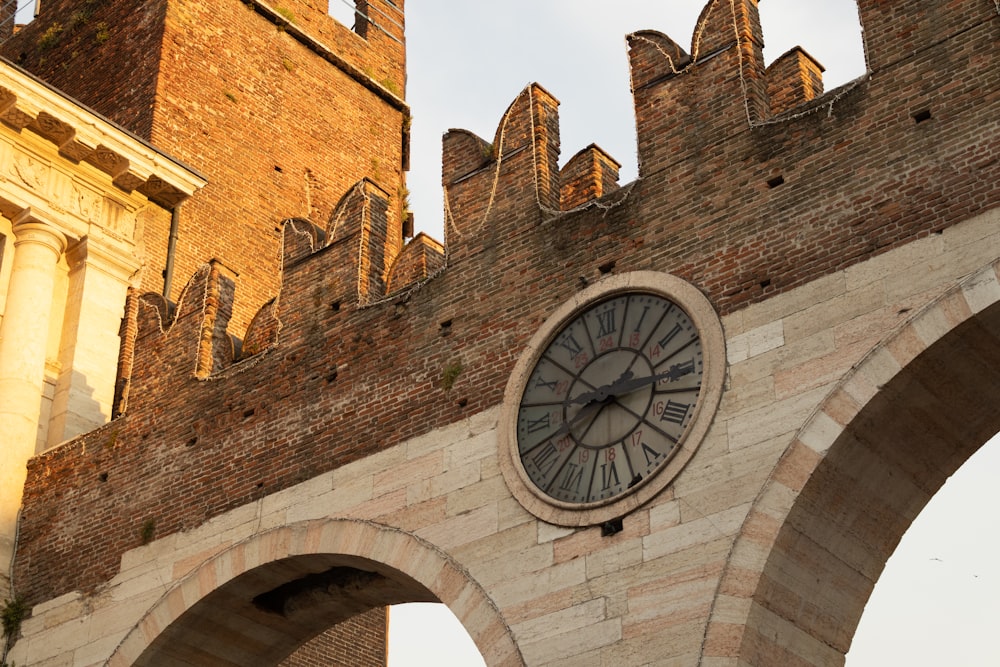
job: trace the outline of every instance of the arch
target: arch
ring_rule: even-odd
[[[524,662],[500,610],[464,568],[444,552],[412,534],[371,521],[347,519],[320,519],[286,525],[253,535],[210,558],[181,578],[148,610],[117,647],[107,664],[112,666],[170,664],[194,664],[208,652],[215,664],[246,664],[241,653],[251,647],[253,664],[275,664],[310,638],[355,613],[376,607],[407,601],[443,601],[460,620],[489,665],[523,666]],[[259,649],[266,643],[266,656]]]
[[[1000,415],[994,407],[1000,392],[1000,260],[996,260],[934,300],[871,352],[836,387],[797,434],[756,499],[736,541],[713,606],[704,641],[703,656],[738,658],[740,665],[841,665],[874,584],[906,529],[942,484],[967,458],[1000,429]]]

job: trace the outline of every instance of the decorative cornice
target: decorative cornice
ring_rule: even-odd
[[[117,187],[127,192],[137,191],[165,208],[172,209],[207,183],[207,179],[196,171],[164,153],[7,61],[0,59],[0,121],[19,131],[28,129],[55,145],[63,158],[74,163],[85,162],[108,174]]]

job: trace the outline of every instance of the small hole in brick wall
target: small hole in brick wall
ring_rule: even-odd
[[[104,472],[99,474],[99,478],[100,482],[107,482],[108,478],[108,473]]]
[[[762,281],[759,284],[762,289],[765,289],[771,285],[771,281],[770,279],[766,279]]]
[[[338,375],[338,371],[335,366],[326,376],[326,383],[332,383],[337,379]]]
[[[198,440],[197,436],[194,436],[187,441],[186,446],[190,447],[194,446],[197,442]]]
[[[448,336],[451,332],[452,320],[448,320],[444,321],[439,324],[441,336]]]
[[[609,273],[615,268],[616,262],[613,260],[599,266],[598,269],[601,274],[604,275]]]
[[[278,172],[279,173],[283,173],[283,171],[281,167],[277,165],[274,166],[274,171]]]
[[[774,188],[784,184],[784,180],[783,176],[779,175],[766,180],[766,182],[769,188]]]
[[[262,481],[258,481],[255,486],[259,489],[262,488],[264,483]]]
[[[912,117],[915,122],[919,124],[932,118],[932,114],[929,109],[925,109],[914,113]]]
[[[339,311],[341,307],[341,303],[339,301],[335,301],[330,304],[330,309],[334,312],[339,312]]]
[[[251,408],[246,410],[243,413],[243,418],[246,419],[254,415],[255,413],[255,408]]]
[[[457,403],[458,407],[463,408],[467,406],[468,404],[468,400],[467,398],[463,398],[457,401]]]

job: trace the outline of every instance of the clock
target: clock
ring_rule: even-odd
[[[547,521],[563,525],[590,525],[621,517],[663,489],[690,458],[705,433],[719,401],[724,373],[724,339],[719,321],[707,299],[691,285],[675,277],[653,271],[614,275],[585,289],[551,315],[529,344],[508,384],[501,420],[502,470],[513,493],[527,509]]]

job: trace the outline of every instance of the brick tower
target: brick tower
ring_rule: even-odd
[[[206,261],[222,267],[238,286],[228,330],[241,339],[258,309],[276,296],[281,280],[281,222],[293,217],[334,229],[360,195],[378,200],[378,213],[361,233],[374,249],[362,255],[371,290],[383,290],[393,260],[403,245],[410,113],[405,101],[404,0],[357,0],[354,26],[345,26],[328,16],[326,0],[285,0],[275,3],[241,0],[41,0],[34,21],[10,35],[10,22],[3,23],[1,55],[201,174],[209,183],[193,198],[168,206],[154,200],[155,214],[144,215],[134,245],[140,270],[131,282],[140,292],[153,291],[177,302],[189,277]],[[324,664],[347,651],[352,664],[385,664],[385,609],[376,609],[317,638],[283,665]],[[150,187],[146,180],[159,178],[159,163],[150,168],[122,158],[112,174],[116,186],[126,191]],[[127,379],[132,339],[126,334],[119,373]],[[69,146],[71,132],[58,147],[61,156],[77,160]],[[23,470],[21,458],[13,457],[7,468]]]
[[[328,16],[326,0],[284,0],[278,4],[243,0],[220,0],[210,3],[181,0],[44,0],[35,19],[3,44],[1,54],[205,175],[210,184],[175,215],[173,234],[167,225],[144,229],[140,251],[145,256],[142,290],[163,291],[174,300],[199,264],[214,258],[237,276],[238,291],[230,330],[240,337],[259,306],[277,293],[280,221],[289,218],[307,218],[323,227],[340,200],[363,178],[387,199],[385,256],[371,260],[385,277],[392,258],[402,246],[409,117],[404,97],[405,63],[403,0],[358,1],[355,26],[347,28]]]

